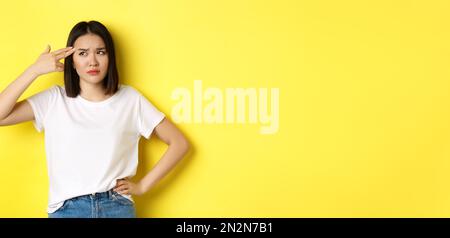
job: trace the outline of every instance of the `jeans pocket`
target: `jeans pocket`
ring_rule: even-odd
[[[112,197],[112,199],[122,205],[132,206],[135,204],[127,198],[120,194],[121,193],[113,192]]]
[[[67,208],[67,207],[71,201],[71,199],[68,199],[64,201],[62,206],[58,208],[55,212],[56,214],[56,212],[60,212]]]

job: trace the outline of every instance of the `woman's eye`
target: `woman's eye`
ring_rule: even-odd
[[[84,56],[88,53],[84,52],[80,52],[79,54],[80,56]]]
[[[107,54],[106,53],[105,51],[98,51],[98,54],[103,55]]]

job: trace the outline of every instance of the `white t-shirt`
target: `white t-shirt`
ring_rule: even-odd
[[[156,126],[164,119],[165,115],[156,108],[140,93],[130,86],[119,85],[119,90],[114,95],[103,101],[98,102],[88,101],[79,95],[75,98],[67,97],[64,87],[56,85],[27,99],[31,106],[35,116],[33,123],[39,133],[45,128],[45,143],[49,180],[49,196],[47,212],[52,213],[62,206],[65,200],[78,196],[108,191],[116,185],[116,179],[135,176],[138,163],[138,143],[141,135],[148,139]],[[131,196],[124,196],[132,201]]]

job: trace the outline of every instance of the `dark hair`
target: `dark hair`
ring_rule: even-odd
[[[95,21],[90,21],[88,22],[84,21],[76,24],[72,29],[69,35],[67,42],[67,47],[72,46],[76,40],[79,37],[89,33],[97,35],[102,38],[105,44],[107,55],[108,53],[108,71],[103,81],[103,87],[105,90],[105,95],[112,94],[118,91],[119,78],[118,71],[116,65],[115,53],[113,41],[111,36],[109,32],[105,26],[99,22]],[[64,80],[66,93],[68,97],[77,97],[80,93],[81,89],[79,76],[73,66],[73,59],[72,55],[65,59],[64,70]]]

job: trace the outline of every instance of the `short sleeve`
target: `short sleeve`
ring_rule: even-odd
[[[44,128],[45,123],[45,119],[49,110],[50,107],[55,100],[58,92],[57,86],[52,86],[54,87],[49,88],[26,99],[29,103],[30,104],[34,114],[35,119],[33,122],[34,126],[38,132],[41,132]]]
[[[150,136],[154,129],[165,117],[164,113],[160,112],[154,105],[141,94],[139,94],[138,99],[138,125],[139,133],[147,139],[149,139]]]

